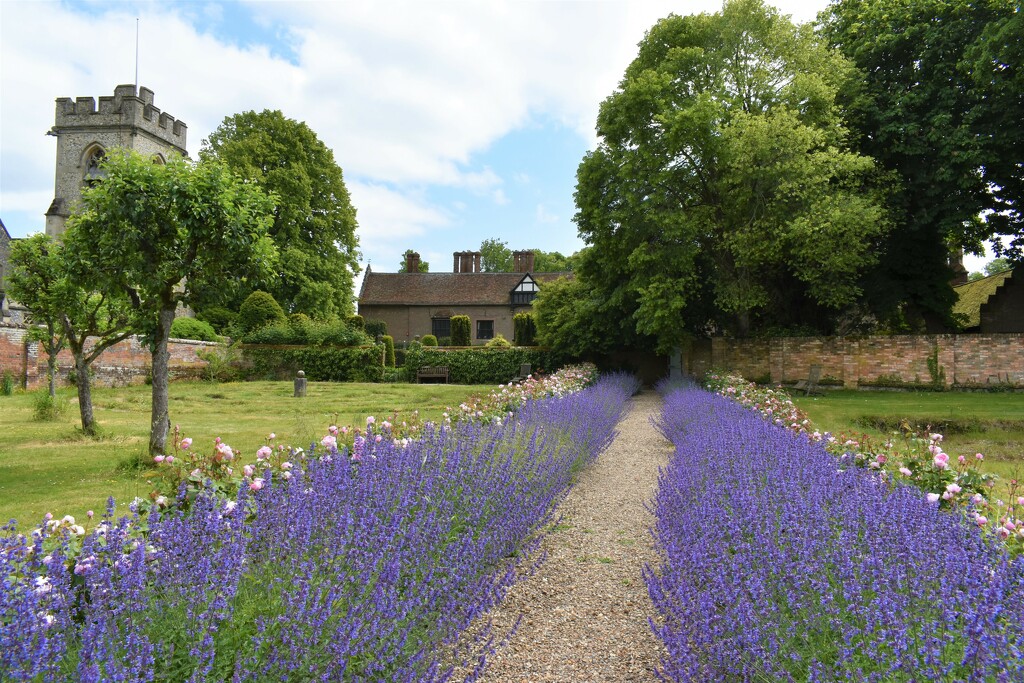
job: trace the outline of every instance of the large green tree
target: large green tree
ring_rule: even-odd
[[[280,111],[265,110],[261,112],[250,111],[227,117],[202,145],[200,159],[218,158],[237,175],[254,181],[276,200],[270,233],[280,254],[279,264],[274,276],[252,286],[271,293],[288,313],[303,313],[318,319],[341,317],[353,313],[353,279],[359,271],[356,212],[333,153],[305,123],[286,118]]]
[[[720,13],[663,18],[648,32],[617,90],[602,103],[596,127],[601,143],[579,164],[575,219],[581,236],[594,249],[577,271],[599,293],[600,307],[632,322],[639,334],[652,336],[661,350],[674,348],[694,332],[726,327],[741,335],[763,326],[813,322],[825,325],[860,296],[858,281],[888,223],[870,184],[875,171],[872,159],[850,151],[837,94],[851,83],[853,71],[848,62],[821,43],[809,26],[798,27],[758,0],[729,0]]]
[[[175,156],[160,166],[135,153],[113,152],[105,163],[106,179],[83,192],[82,208],[68,220],[76,257],[84,270],[93,273],[100,289],[124,292],[137,312],[138,328],[149,342],[152,353],[152,393],[150,454],[165,453],[170,421],[168,403],[169,359],[167,342],[177,306],[217,301],[249,286],[247,276],[258,275],[273,265],[276,249],[267,234],[274,204],[256,185],[237,178],[223,164],[209,159],[195,164]]]
[[[979,254],[985,241],[1001,234],[1016,236],[1020,245],[1021,125],[1023,114],[1020,73],[1020,20],[1017,0],[835,0],[821,17],[824,33],[832,44],[852,60],[861,72],[862,88],[848,91],[849,118],[859,150],[899,177],[899,187],[887,201],[896,226],[882,246],[880,260],[865,281],[866,296],[876,311],[904,314],[911,325],[939,331],[947,321],[955,296],[950,285],[949,254],[960,248]],[[986,220],[982,216],[988,209],[998,212]]]

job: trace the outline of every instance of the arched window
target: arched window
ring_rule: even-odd
[[[165,157],[160,153],[156,153],[152,155],[151,160],[154,165],[165,165],[166,161]]]
[[[99,166],[105,160],[107,155],[103,147],[98,144],[93,144],[88,148],[83,156],[83,164],[84,168],[83,177],[84,184],[91,185],[102,179],[106,176],[106,171]]]

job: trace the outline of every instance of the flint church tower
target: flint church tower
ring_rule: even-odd
[[[187,125],[154,106],[154,92],[148,88],[131,85],[118,85],[113,96],[99,96],[99,107],[93,97],[61,98],[56,99],[55,125],[47,134],[57,137],[55,197],[46,215],[46,234],[53,236],[61,234],[72,209],[80,200],[82,188],[102,177],[99,163],[112,148],[126,148],[152,158],[155,163],[164,163],[172,152],[187,157],[186,144]]]

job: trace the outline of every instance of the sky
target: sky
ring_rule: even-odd
[[[203,141],[226,117],[244,111],[274,109],[308,125],[333,152],[356,207],[362,266],[385,272],[396,272],[406,248],[418,251],[434,272],[451,271],[453,251],[477,250],[484,239],[500,239],[512,250],[537,248],[569,255],[583,246],[573,223],[575,172],[584,155],[597,144],[594,128],[600,102],[614,91],[646,31],[663,16],[718,11],[722,3],[715,0],[457,0],[300,2],[104,1],[59,2],[0,0],[0,217],[14,238],[42,231],[54,190],[55,138],[44,135],[54,123],[55,98],[112,95],[115,85],[135,83],[138,25],[138,84],[155,91],[154,105],[188,125],[188,153],[196,158]],[[811,21],[827,0],[775,0],[775,6],[798,22]],[[975,259],[967,268],[978,271],[985,259]]]

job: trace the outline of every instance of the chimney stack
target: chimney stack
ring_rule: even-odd
[[[406,255],[406,273],[419,273],[420,256],[417,252],[408,252]]]
[[[482,259],[481,252],[472,252],[467,251],[463,252],[453,252],[453,273],[477,273],[481,272],[481,261]]]
[[[522,273],[529,273],[533,272],[535,255],[532,250],[513,251],[513,272]]]

